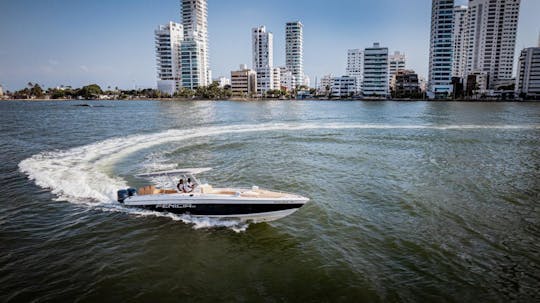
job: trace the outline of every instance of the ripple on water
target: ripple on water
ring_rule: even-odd
[[[158,296],[165,301],[192,300],[256,301],[261,298],[307,301],[348,301],[352,298],[369,301],[429,301],[534,299],[540,297],[535,286],[539,283],[538,254],[538,185],[538,127],[535,121],[519,121],[520,125],[437,124],[438,113],[428,112],[427,123],[400,125],[395,123],[331,122],[334,117],[308,123],[288,122],[245,125],[216,125],[212,118],[221,113],[204,103],[190,111],[203,111],[203,126],[180,130],[148,131],[128,136],[110,135],[106,141],[48,152],[36,147],[35,155],[20,162],[19,169],[44,191],[23,180],[20,172],[7,177],[7,186],[14,201],[0,210],[1,243],[9,253],[0,255],[0,283],[8,297],[22,302],[38,297],[42,300],[79,299],[83,301],[120,300],[126,296],[143,302]],[[295,215],[270,224],[244,225],[126,209],[113,202],[116,189],[141,182],[132,176],[138,172],[173,168],[179,166],[213,166],[217,168],[203,177],[218,185],[257,185],[301,193],[313,200]],[[172,121],[174,105],[162,104],[167,109],[166,118]],[[31,202],[19,193],[32,188]],[[233,120],[247,121],[240,110]],[[379,108],[372,104],[366,111],[371,113]],[[279,112],[279,102],[268,110]],[[403,120],[416,114],[400,113]],[[443,115],[446,121],[452,121],[452,115]],[[354,113],[365,118],[365,111]]]

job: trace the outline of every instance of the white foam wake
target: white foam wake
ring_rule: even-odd
[[[115,202],[116,190],[127,187],[127,182],[120,177],[112,175],[112,168],[115,163],[134,152],[167,143],[185,141],[200,137],[214,136],[223,134],[289,130],[332,129],[430,129],[443,130],[476,129],[540,129],[540,126],[516,125],[489,126],[481,125],[448,125],[444,126],[408,125],[358,124],[329,123],[325,124],[307,123],[281,123],[277,124],[239,125],[206,127],[186,130],[170,130],[158,133],[133,135],[127,137],[115,138],[63,151],[42,152],[22,161],[19,165],[20,171],[24,173],[40,187],[49,189],[58,199],[114,211],[127,211],[135,214],[134,211],[120,206]],[[183,216],[165,215],[177,220],[193,223],[196,227],[221,226],[229,226],[230,222],[215,222],[211,220],[197,220]],[[147,168],[167,167],[161,162],[154,165],[146,163]],[[164,215],[159,213],[137,211],[138,215]]]

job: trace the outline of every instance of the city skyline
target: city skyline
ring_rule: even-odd
[[[69,85],[78,86],[94,82],[104,86],[128,88],[139,87],[155,87],[155,51],[153,47],[154,28],[169,21],[181,22],[179,0],[162,2],[158,7],[145,0],[126,2],[120,1],[97,8],[99,1],[89,6],[83,11],[77,11],[80,5],[63,1],[48,3],[32,3],[25,0],[15,3],[0,4],[3,13],[0,29],[0,82],[6,91],[21,88],[28,82],[37,82],[46,86]],[[274,35],[274,66],[285,66],[285,22],[300,20],[304,25],[304,50],[305,72],[315,85],[315,78],[331,73],[337,76],[346,74],[347,49],[366,48],[378,41],[392,51],[400,51],[407,56],[407,66],[426,78],[429,54],[429,28],[431,8],[431,1],[381,1],[377,3],[363,1],[350,4],[359,9],[354,16],[351,9],[343,10],[344,18],[338,18],[335,8],[326,9],[321,2],[299,1],[286,10],[281,10],[280,1],[274,1],[270,4],[236,0],[226,4],[209,0],[208,7],[209,14],[210,64],[214,78],[229,76],[231,70],[236,70],[238,64],[251,62],[251,28],[264,24]],[[540,23],[534,19],[534,12],[540,10],[540,2],[522,0],[521,11],[516,48],[516,58],[522,48],[536,45]],[[385,4],[393,4],[406,19],[396,20],[394,13],[384,9]],[[468,2],[456,1],[457,6]],[[25,14],[26,18],[21,18],[21,13]],[[402,31],[391,32],[397,28]],[[351,16],[359,18],[346,19]]]

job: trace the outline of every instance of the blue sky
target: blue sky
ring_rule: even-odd
[[[104,86],[127,88],[155,86],[154,28],[171,20],[179,22],[180,0],[95,0],[91,1],[73,0],[0,0],[0,82],[6,90],[20,89],[29,81],[47,86],[68,85],[79,86],[90,83],[97,83]],[[313,79],[329,73],[336,75],[344,74],[347,48],[365,48],[376,41],[394,50],[405,52],[408,60],[407,67],[414,69],[422,75],[427,77],[431,0],[345,0],[326,1],[312,0],[208,0],[209,9],[210,59],[214,77],[227,76],[242,63],[251,64],[251,27],[265,24],[274,34],[274,54],[276,67],[284,64],[284,25],[287,21],[301,20],[305,27],[305,72]],[[540,0],[522,0],[517,48],[536,46],[540,29]],[[458,0],[458,4],[466,4],[465,0]]]

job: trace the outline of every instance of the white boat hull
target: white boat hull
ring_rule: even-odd
[[[223,219],[227,220],[229,219],[234,220],[238,220],[244,222],[261,223],[274,221],[283,218],[292,214],[296,212],[298,208],[294,209],[291,209],[279,211],[260,213],[256,213],[240,215],[236,215],[214,216],[193,216],[196,217],[206,217]]]
[[[256,223],[273,221],[292,214],[307,203],[309,199],[299,196],[288,196],[280,198],[248,198],[237,196],[229,196],[198,194],[164,194],[160,195],[154,195],[132,196],[125,199],[123,203],[127,206],[133,207],[137,207],[160,212],[168,212],[181,215],[189,215],[195,217],[202,217],[226,219],[255,222]]]

